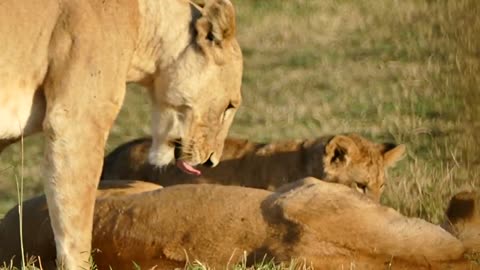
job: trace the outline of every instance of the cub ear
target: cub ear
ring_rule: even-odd
[[[406,146],[403,144],[398,145],[390,143],[385,143],[380,145],[381,150],[380,151],[383,156],[385,167],[390,167],[394,165],[395,163],[404,158],[406,149]]]
[[[325,147],[325,158],[324,160],[327,164],[339,166],[345,166],[349,164],[351,160],[354,156],[358,155],[359,151],[358,147],[352,139],[346,136],[342,135],[336,135],[329,141]]]
[[[201,48],[205,49],[213,45],[222,46],[231,39],[234,38],[236,30],[235,15],[235,11],[232,3],[228,0],[206,0],[204,8],[202,10],[202,17],[198,19],[195,26],[197,33],[196,41]]]

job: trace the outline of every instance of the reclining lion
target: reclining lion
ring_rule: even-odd
[[[355,134],[329,136],[308,140],[296,140],[275,142],[266,144],[251,142],[247,140],[230,138],[226,139],[221,163],[215,168],[202,167],[202,176],[188,175],[173,166],[160,170],[148,162],[148,150],[151,144],[151,138],[137,139],[119,146],[105,158],[101,179],[112,179],[147,180],[166,186],[177,184],[196,183],[212,183],[228,185],[236,185],[273,190],[285,184],[308,176],[312,176],[331,182],[337,182],[349,186],[367,195],[373,199],[378,200],[384,188],[386,168],[394,165],[404,154],[405,146],[386,143],[380,144],[375,143]]]
[[[150,153],[151,162],[161,167],[173,161],[186,172],[198,173],[194,166],[205,163],[213,166],[218,163],[223,149],[223,143],[235,113],[241,102],[242,55],[235,34],[235,11],[229,0],[206,0],[202,9],[187,0],[122,0],[110,1],[88,0],[57,0],[27,1],[5,0],[0,3],[0,151],[9,144],[36,132],[44,131],[46,143],[46,172],[44,187],[47,197],[61,266],[67,269],[86,268],[90,249],[95,193],[101,171],[105,140],[124,99],[126,82],[138,82],[147,88],[152,100],[152,126],[153,142]]]
[[[287,262],[292,258],[298,258],[317,269],[405,269],[480,269],[463,256],[473,247],[478,246],[478,242],[461,241],[440,227],[416,218],[407,218],[392,209],[380,205],[345,186],[309,178],[281,187],[277,192],[242,187],[205,184],[172,186],[161,189],[154,185],[147,187],[150,191],[139,193],[137,188],[126,188],[125,193],[138,193],[129,195],[108,195],[97,199],[94,222],[93,247],[99,250],[93,255],[99,269],[131,269],[134,262],[143,269],[171,269],[184,266],[187,261],[197,260],[211,267],[218,269],[237,263],[246,255],[247,265],[266,258],[273,258],[277,262]],[[26,252],[31,255],[41,255],[48,268],[54,258],[54,245],[44,198],[38,197],[25,202],[24,232]],[[18,242],[18,209],[12,209],[5,217],[0,227],[0,241],[4,244],[0,250],[0,260],[6,260],[19,253]],[[478,201],[469,203],[447,212],[454,217],[452,227],[462,221],[469,223],[474,219],[478,220]],[[472,232],[480,233],[479,223],[473,223]]]
[[[23,233],[26,255],[33,254],[42,258],[43,267],[47,269],[55,269],[55,250],[54,239],[51,228],[49,225],[48,210],[44,195],[25,201],[23,208],[24,214],[24,220],[23,224],[24,228]],[[5,215],[4,219],[0,221],[0,266],[5,262],[8,264],[12,260],[17,267],[21,267],[20,261],[21,255],[21,247],[19,237],[20,236],[19,229],[13,229],[13,224],[18,224],[18,206],[16,206]],[[151,191],[162,187],[155,184],[141,181],[103,181],[96,193],[97,200],[104,198],[111,198],[117,196],[129,195],[144,192]]]

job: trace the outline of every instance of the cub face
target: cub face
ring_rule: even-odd
[[[318,147],[313,146],[313,150],[310,155],[310,170],[319,174],[314,176],[326,181],[340,183],[351,187],[377,201],[379,201],[385,185],[386,169],[392,166],[398,161],[403,158],[405,151],[405,145],[398,145],[386,143],[377,144],[355,134],[349,135],[339,135],[335,136],[325,145],[319,143]]]

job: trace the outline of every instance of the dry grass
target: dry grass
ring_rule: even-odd
[[[229,134],[259,140],[269,140],[298,137],[310,137],[328,133],[357,132],[379,141],[394,141],[408,144],[408,156],[390,174],[383,202],[410,216],[419,216],[438,223],[450,195],[464,188],[480,186],[480,43],[480,5],[477,0],[380,1],[368,0],[234,0],[238,10],[238,34],[245,56],[245,70],[243,82],[244,103]],[[131,84],[125,105],[109,139],[107,151],[124,141],[149,134],[149,104],[145,92]],[[20,147],[15,145],[2,155],[0,162],[0,215],[16,202],[14,175],[19,173]],[[27,197],[41,192],[40,169],[43,158],[40,138],[30,138],[25,143],[25,188]]]

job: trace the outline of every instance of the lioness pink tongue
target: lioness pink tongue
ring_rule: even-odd
[[[198,170],[193,167],[184,161],[180,160],[177,160],[176,162],[176,166],[183,171],[188,174],[194,175],[198,176],[201,175],[201,171]]]

